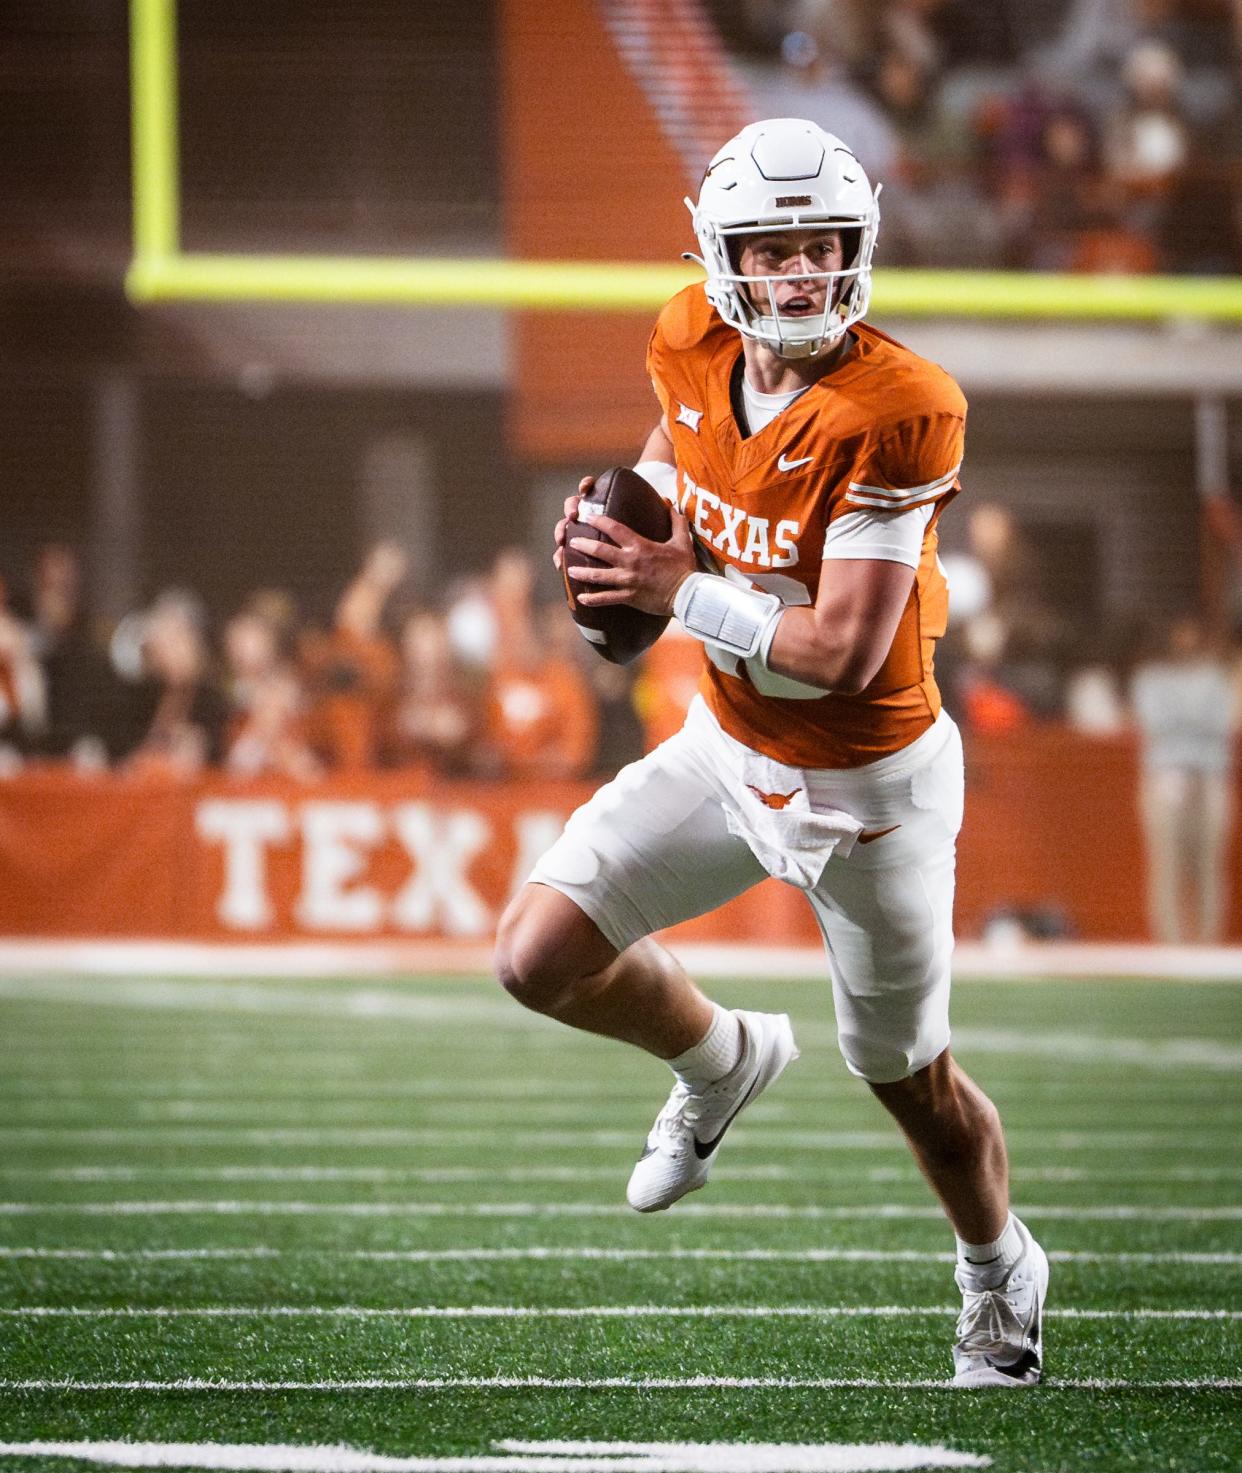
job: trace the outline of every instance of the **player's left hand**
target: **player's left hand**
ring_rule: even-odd
[[[614,540],[615,546],[601,540],[574,538],[571,545],[606,563],[607,567],[574,569],[574,583],[595,585],[594,591],[575,591],[576,600],[585,607],[627,604],[654,615],[671,615],[677,590],[687,576],[697,570],[694,547],[687,519],[675,510],[671,512],[672,532],[666,542],[648,541],[618,521],[603,515],[579,514],[581,518]]]

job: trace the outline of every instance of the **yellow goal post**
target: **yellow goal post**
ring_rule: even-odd
[[[695,269],[644,263],[421,257],[185,253],[180,247],[180,212],[176,0],[130,0],[133,256],[126,278],[126,292],[138,304],[174,301],[393,304],[539,310],[651,311],[700,275]],[[1242,322],[1242,277],[1111,276],[886,268],[874,272],[873,306],[889,315],[958,318]]]

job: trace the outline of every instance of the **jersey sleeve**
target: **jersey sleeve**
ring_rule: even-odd
[[[936,510],[936,502],[925,502],[910,509],[896,512],[858,509],[839,515],[829,523],[822,558],[830,560],[871,560],[899,562],[917,570],[920,564],[926,530]]]
[[[875,512],[901,512],[950,498],[961,488],[957,477],[962,463],[964,439],[964,414],[939,411],[909,418],[889,428],[860,456],[836,509],[838,515],[863,508]]]
[[[656,396],[660,404],[662,421],[666,430],[670,429],[672,421],[670,416],[671,394],[665,377],[664,368],[667,349],[661,321],[657,320],[648,342],[646,356],[646,369]]]

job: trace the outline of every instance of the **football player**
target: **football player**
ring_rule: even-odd
[[[776,119],[749,125],[713,158],[691,210],[707,280],[676,295],[659,314],[646,360],[662,411],[636,467],[674,507],[672,538],[655,544],[580,505],[585,479],[556,530],[558,566],[569,519],[592,520],[619,545],[581,544],[608,565],[574,573],[584,606],[624,603],[675,617],[705,649],[703,685],[681,731],[605,786],[574,815],[501,920],[497,973],[515,999],[566,1024],[636,1045],[669,1063],[676,1080],[630,1178],[627,1199],[640,1212],[663,1210],[704,1183],[728,1126],[798,1055],[787,1017],[715,1006],[651,934],[716,907],[771,874],[805,891],[824,935],[842,1055],[896,1119],[957,1235],[957,1281],[965,1300],[952,1353],[957,1384],[1013,1387],[1040,1380],[1047,1256],[1009,1208],[1006,1146],[996,1108],[952,1058],[948,1020],[955,843],[963,808],[960,734],[940,703],[931,658],[947,619],[946,585],[936,557],[938,519],[959,489],[966,401],[950,377],[865,322],[879,215],[876,192],[848,146],[806,120]]]

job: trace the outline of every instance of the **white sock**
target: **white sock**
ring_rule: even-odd
[[[714,1004],[713,1020],[707,1032],[699,1042],[679,1056],[668,1061],[678,1078],[693,1091],[699,1091],[716,1082],[730,1072],[740,1060],[743,1048],[741,1025],[734,1013]]]
[[[968,1276],[982,1288],[989,1288],[1001,1283],[1021,1255],[1024,1244],[1014,1216],[1010,1212],[1001,1235],[991,1242],[983,1244],[970,1244],[957,1237],[957,1262],[966,1269]]]

